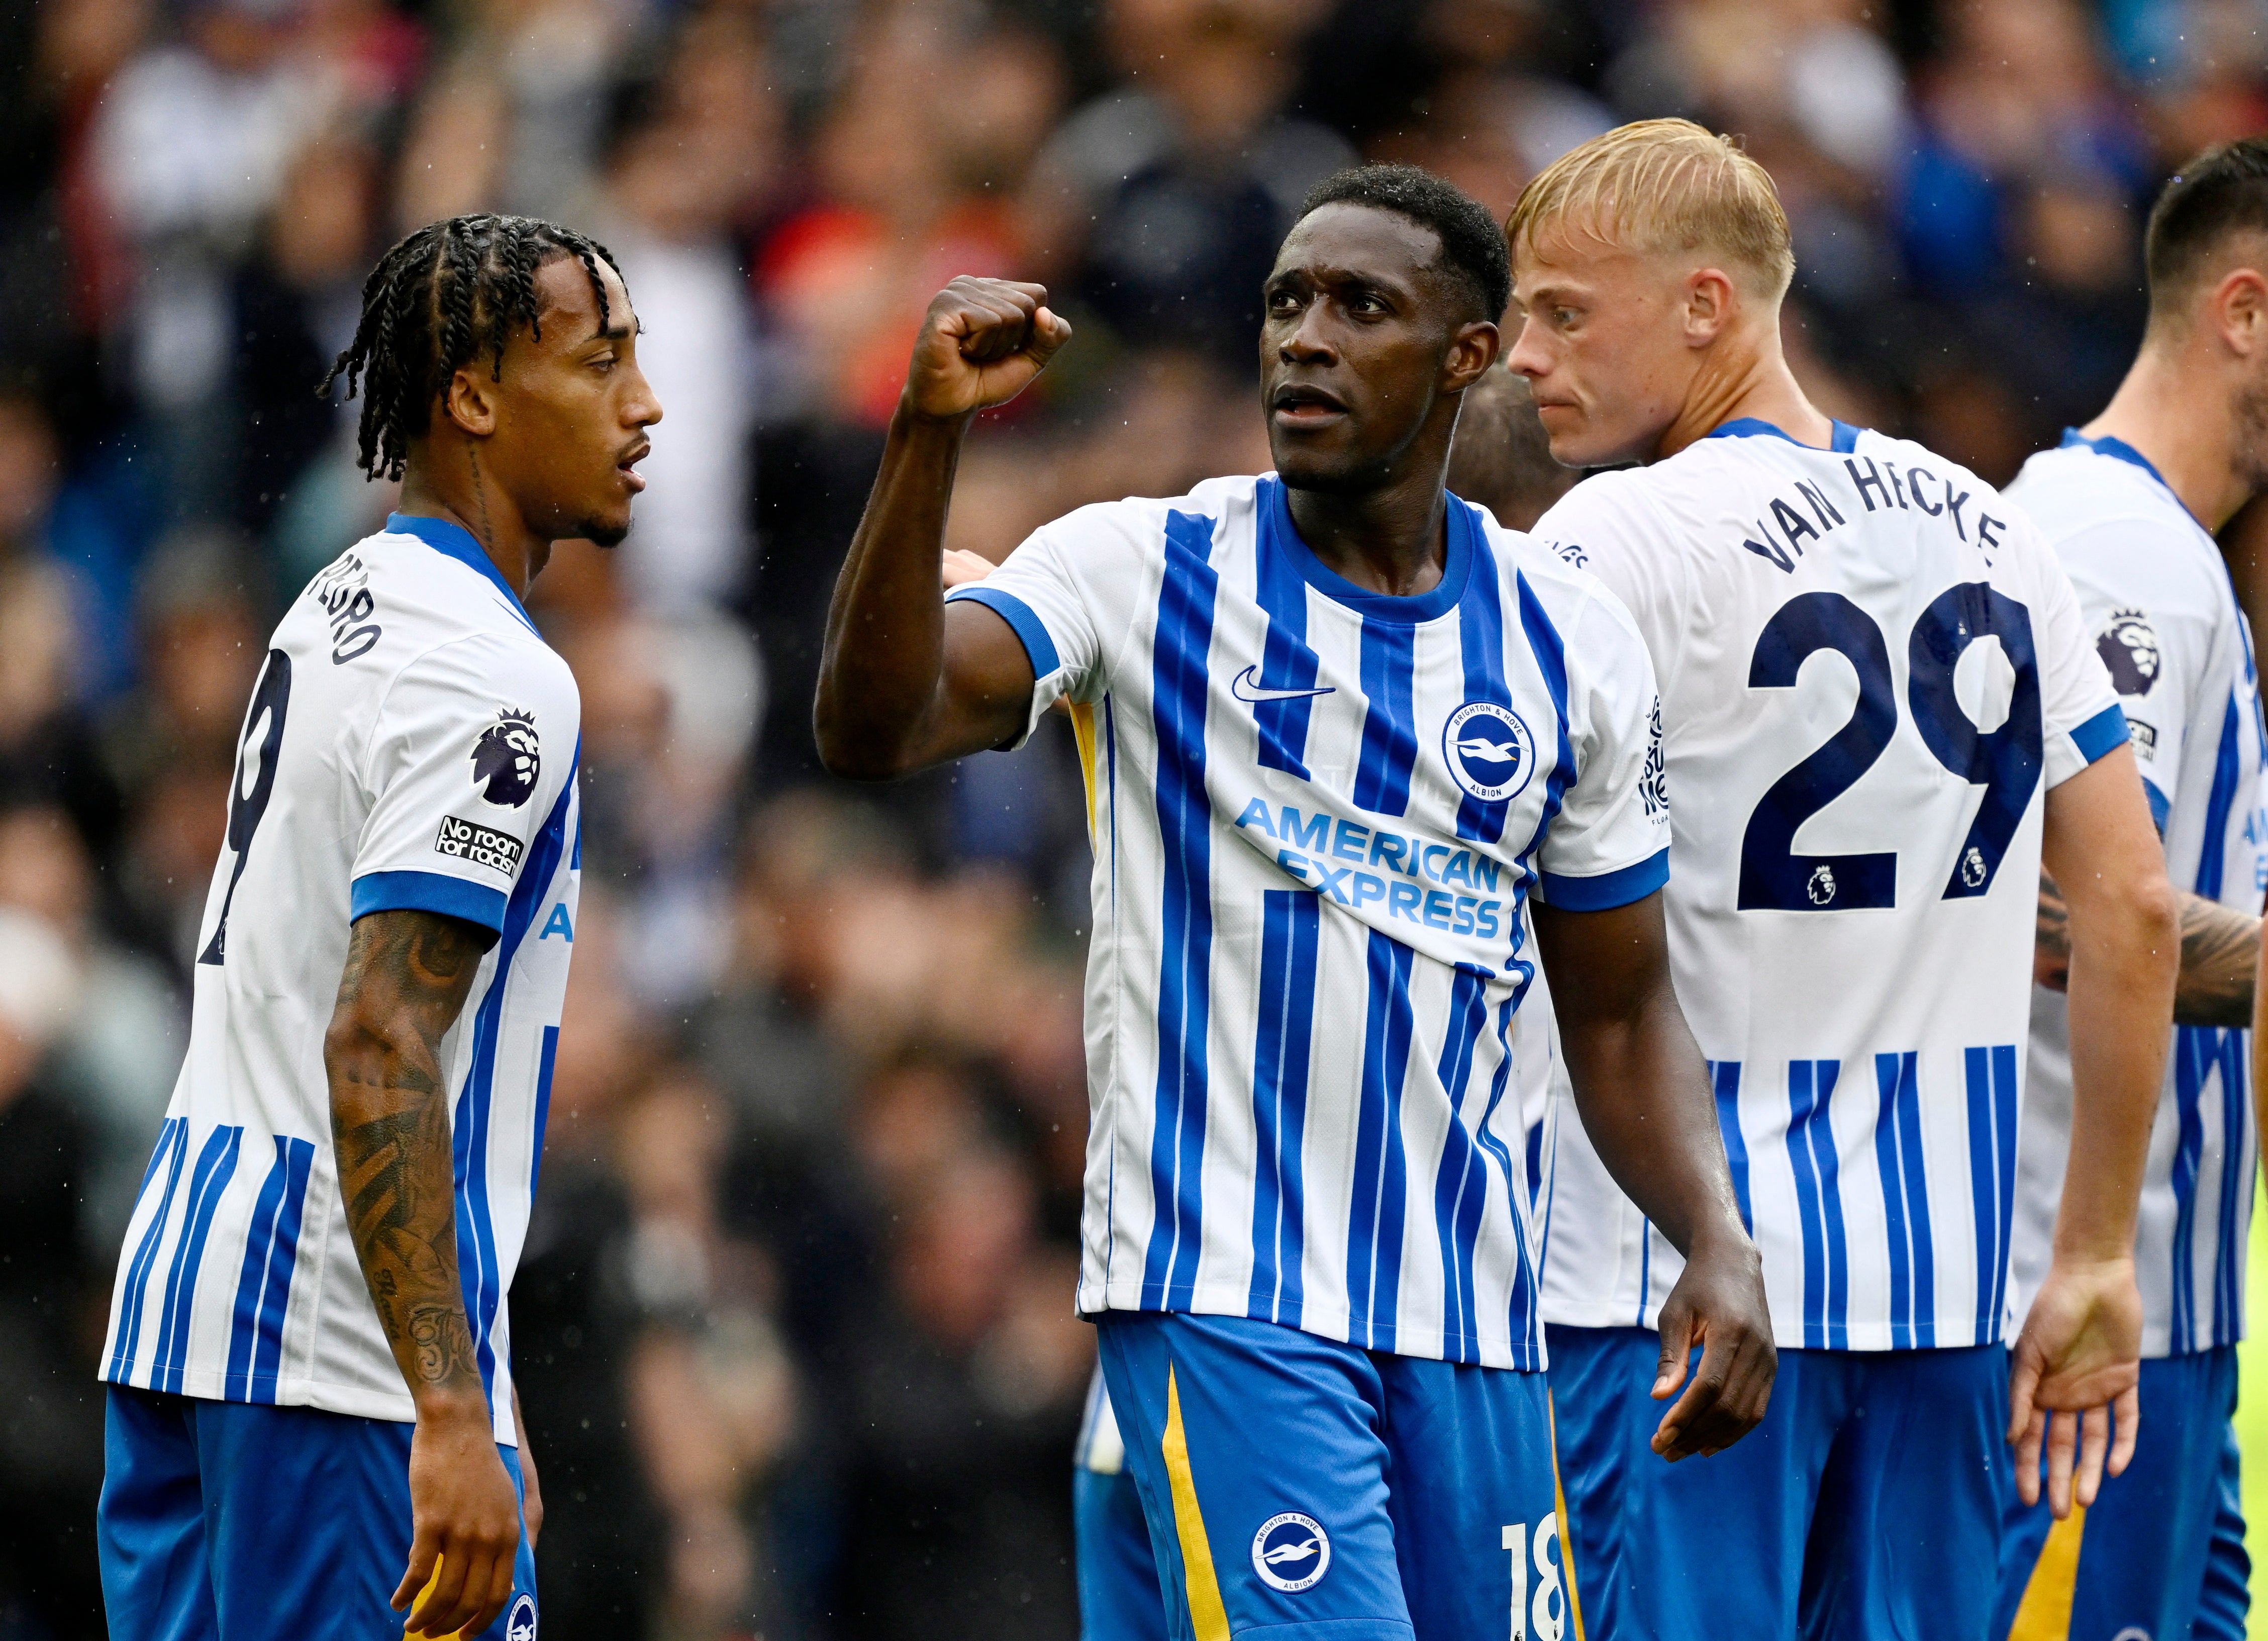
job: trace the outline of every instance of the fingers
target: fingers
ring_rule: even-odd
[[[484,1598],[478,1608],[460,1628],[465,1636],[479,1636],[493,1624],[511,1599],[514,1585],[515,1558],[512,1554],[499,1554],[492,1559]]]
[[[1665,1400],[1675,1393],[1684,1379],[1692,1345],[1692,1319],[1683,1306],[1665,1302],[1658,1316],[1660,1351],[1656,1378],[1650,1393],[1653,1400]]]
[[[461,1553],[438,1555],[433,1576],[411,1609],[405,1628],[406,1633],[435,1637],[452,1635],[461,1628],[461,1622],[451,1623],[449,1618],[461,1610],[468,1577],[475,1569],[475,1556]],[[478,1570],[485,1576],[486,1567]]]
[[[2020,1338],[2012,1359],[2010,1384],[2010,1417],[2007,1439],[2012,1443],[2021,1443],[2035,1424],[2035,1402],[2042,1371],[2040,1360],[2028,1335]],[[2032,1439],[2036,1458],[2037,1443],[2036,1435]]]
[[[1690,1387],[1663,1418],[1653,1441],[1653,1449],[1672,1463],[1692,1455],[1711,1456],[1738,1441],[1764,1419],[1776,1369],[1776,1355],[1763,1340],[1727,1330],[1711,1332]]]
[[[2040,1494],[2040,1461],[2045,1414],[2037,1410],[2031,1410],[2021,1427],[2010,1431],[2015,1449],[2015,1478],[2020,1498],[2027,1508],[2036,1505]]]
[[[416,1529],[404,1576],[391,1599],[391,1605],[397,1612],[407,1607],[414,1596],[431,1583],[439,1558],[438,1537],[430,1527],[421,1526]]]
[[[2050,1413],[2046,1415],[2046,1454],[2048,1473],[2047,1490],[2051,1510],[2058,1520],[2069,1517],[2073,1500],[2073,1477],[2078,1442],[2078,1415]]]
[[[2098,1493],[2110,1439],[2110,1409],[2104,1405],[2087,1409],[2080,1417],[2080,1439],[2078,1465],[2074,1476],[2074,1498],[2080,1507],[2092,1506]]]
[[[2114,1417],[2114,1439],[2107,1467],[2107,1475],[2115,1477],[2124,1473],[2135,1450],[2139,1424],[2139,1387],[2130,1387],[2117,1396],[2112,1403]]]

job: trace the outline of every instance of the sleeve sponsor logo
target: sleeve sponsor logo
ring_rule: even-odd
[[[2158,732],[2154,725],[2140,719],[2129,717],[2127,721],[2131,743],[2137,755],[2146,758],[2154,757],[2157,747]]]
[[[1638,788],[1648,819],[1660,819],[1668,815],[1668,805],[1666,786],[1666,776],[1660,701],[1657,694],[1650,713],[1648,748]]]
[[[2132,607],[2114,610],[2096,644],[2097,651],[2110,671],[2117,694],[2124,697],[2147,695],[2162,670],[2160,643],[2146,612]]]
[[[490,868],[511,879],[514,875],[525,852],[522,842],[511,835],[454,816],[443,817],[434,847],[437,852]]]
[[[534,792],[541,769],[540,743],[532,712],[515,709],[502,709],[497,720],[481,733],[471,753],[472,783],[484,801],[498,807],[517,808],[525,805]]]

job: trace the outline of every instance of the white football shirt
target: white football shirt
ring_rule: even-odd
[[[1777,1341],[1784,1347],[1869,1350],[1980,1344],[2002,1336],[2044,791],[2124,742],[2126,728],[2064,572],[2034,524],[1976,476],[1913,444],[1837,423],[1831,449],[1805,447],[1764,423],[1743,419],[1654,466],[1588,478],[1539,520],[1537,534],[1620,595],[1646,637],[1661,681],[1667,781],[1675,813],[1667,906],[1676,990],[1709,1066],[1734,1183],[1760,1249]],[[1560,1120],[1543,1314],[1555,1325],[1653,1326],[1682,1262],[1608,1178],[1573,1113]]]
[[[2261,769],[2267,742],[2250,630],[2218,547],[2140,453],[2121,441],[2067,433],[2060,448],[2034,455],[2007,493],[2038,521],[2073,581],[2085,623],[2118,689],[2174,886],[2257,917],[2268,877],[2268,816],[2262,813]],[[2248,1031],[2180,1026],[2152,1136],[2137,1231],[2137,1277],[2145,1305],[2144,1353],[2154,1358],[2232,1344],[2243,1336],[2245,1262],[2255,1163]],[[2013,1283],[2020,1312],[2047,1273],[2069,1144],[2072,1093],[2066,997],[2035,989],[2029,1082],[2020,1145]]]
[[[210,1399],[304,1406],[405,1422],[416,1416],[351,1244],[334,1153],[323,1049],[355,918],[410,908],[453,915],[498,931],[439,1057],[452,1100],[459,1269],[498,1441],[513,1444],[507,1294],[528,1223],[574,928],[581,842],[576,787],[580,706],[575,681],[470,534],[443,520],[398,515],[314,578],[276,628],[241,733],[226,835],[200,931],[189,1048],[122,1247],[101,1377],[111,1382]]]
[[[1530,1092],[1549,1076],[1549,1022],[1520,1006],[1536,972],[1521,914],[1529,892],[1571,909],[1607,909],[1653,894],[1664,879],[1668,829],[1654,762],[1653,672],[1631,618],[1594,580],[1452,497],[1442,581],[1416,598],[1377,595],[1335,576],[1300,541],[1278,480],[1210,481],[1186,497],[1087,506],[1040,530],[984,582],[954,591],[1001,614],[1027,648],[1036,679],[1031,718],[1068,696],[1087,780],[1095,857],[1086,1013],[1091,1112],[1079,1307],[1246,1315],[1400,1354],[1532,1369],[1543,1364],[1522,1132]]]

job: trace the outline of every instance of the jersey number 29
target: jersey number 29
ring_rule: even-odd
[[[1822,856],[1795,852],[1793,843],[1800,826],[1859,781],[1889,746],[1898,727],[1898,708],[1884,631],[1872,616],[1840,592],[1820,591],[1799,595],[1776,612],[1759,636],[1748,682],[1751,688],[1793,688],[1806,659],[1820,650],[1834,650],[1852,663],[1860,686],[1852,717],[1831,739],[1775,781],[1751,813],[1743,835],[1738,894],[1740,909],[1830,911],[1892,907],[1896,901],[1896,855],[1892,851]],[[1948,770],[1986,791],[1955,859],[1941,898],[1954,901],[1986,894],[2039,780],[2043,759],[2042,704],[2033,637],[2026,607],[1982,582],[1948,587],[1920,614],[1910,636],[1907,703],[1926,747]],[[1957,663],[1971,644],[1988,635],[1997,640],[2015,676],[2005,720],[1991,732],[1983,732],[1959,703],[1954,685]]]

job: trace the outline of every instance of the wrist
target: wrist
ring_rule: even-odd
[[[924,410],[917,405],[909,382],[903,390],[893,415],[891,432],[901,435],[945,435],[956,439],[964,432],[976,413],[971,408],[939,414]]]
[[[492,1420],[485,1394],[477,1382],[468,1384],[429,1385],[413,1392],[418,1425],[444,1429],[465,1424],[487,1430]]]

